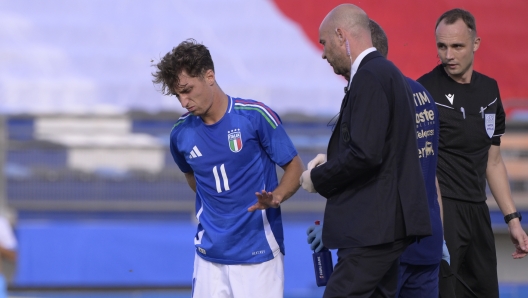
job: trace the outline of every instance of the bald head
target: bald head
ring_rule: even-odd
[[[326,16],[320,27],[327,26],[331,29],[329,30],[334,30],[338,28],[345,30],[350,34],[356,36],[360,34],[365,32],[369,32],[369,19],[366,13],[360,8],[352,4],[341,4],[335,8]]]
[[[336,7],[326,15],[319,28],[319,40],[323,47],[323,59],[326,59],[333,68],[335,73],[343,76],[349,80],[352,62],[365,50],[372,47],[372,43],[369,25],[369,19],[366,13],[360,8],[351,4],[343,4]]]

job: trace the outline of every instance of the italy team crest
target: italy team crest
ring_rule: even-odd
[[[235,130],[228,131],[228,138],[230,150],[235,153],[240,151],[241,150],[243,145],[242,143],[242,139],[240,129],[233,129]]]

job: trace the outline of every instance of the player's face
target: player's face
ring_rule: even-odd
[[[327,62],[331,65],[333,69],[336,74],[345,76],[350,73],[349,69],[350,65],[345,64],[348,59],[343,59],[343,49],[339,46],[338,37],[334,30],[327,25],[323,22],[319,30],[319,42],[323,45],[323,49],[322,58],[327,60]]]
[[[473,68],[474,52],[478,49],[480,42],[480,38],[474,36],[462,19],[458,19],[454,24],[446,24],[443,20],[438,26],[436,30],[436,39],[438,55],[447,73],[456,81],[460,83],[470,83]]]
[[[182,106],[195,116],[203,116],[207,114],[213,103],[213,95],[214,73],[212,70],[208,70],[203,77],[190,77],[184,70],[179,76],[179,86],[176,86],[174,91]]]

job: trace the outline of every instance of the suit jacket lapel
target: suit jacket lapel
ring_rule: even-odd
[[[348,103],[349,93],[350,95],[350,90],[352,89],[353,81],[350,85],[350,89],[348,89],[345,93],[345,95],[342,101],[338,118],[336,122],[329,141],[329,147],[336,134],[340,134],[340,126],[344,108],[345,108]],[[358,68],[358,70],[369,61],[375,58],[382,57],[382,56],[379,52],[375,51],[366,55],[361,62]],[[331,152],[327,152],[328,155]]]
[[[377,50],[366,55],[362,60],[359,66],[358,67],[358,72],[366,63],[375,58],[382,57],[382,56]],[[341,109],[340,107],[340,112],[342,112],[344,108],[347,105],[348,101],[348,97],[349,93],[352,88],[353,82],[353,78],[352,81],[350,85],[350,90],[349,88],[346,92],[345,97],[342,102]]]

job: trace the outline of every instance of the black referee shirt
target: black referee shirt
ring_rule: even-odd
[[[438,155],[437,175],[441,188],[442,196],[454,199],[472,202],[482,202],[486,200],[486,173],[488,154],[491,145],[500,145],[500,138],[505,132],[505,115],[500,96],[497,81],[473,70],[470,84],[461,84],[456,82],[447,75],[441,64],[417,80],[431,93],[436,103],[439,112],[440,128]]]

